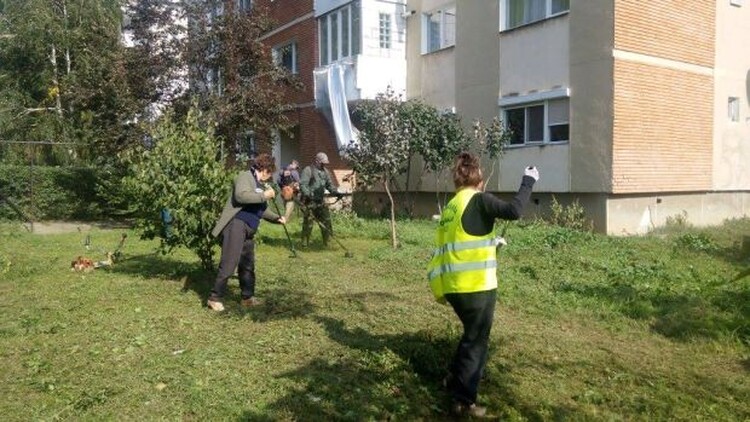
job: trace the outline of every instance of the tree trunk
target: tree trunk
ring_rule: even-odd
[[[383,183],[386,192],[389,198],[390,204],[390,217],[392,241],[392,246],[394,249],[398,247],[397,235],[396,233],[395,210],[395,203],[391,192],[389,188],[389,181],[387,177]]]
[[[54,94],[55,96],[55,108],[59,116],[62,116],[62,108],[60,96],[60,91],[58,75],[57,58],[56,46],[52,43],[51,50],[51,55],[50,59],[53,69],[53,86],[55,90]]]
[[[69,44],[70,43],[66,42],[65,54],[66,68],[66,75],[69,75],[71,71],[71,67],[70,50]],[[62,4],[63,8],[63,12],[65,27],[65,37],[67,41],[68,37],[68,18],[67,5],[65,0],[63,0]]]

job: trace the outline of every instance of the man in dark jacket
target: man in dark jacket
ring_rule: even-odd
[[[321,225],[321,232],[324,245],[327,245],[330,237],[333,233],[330,213],[325,203],[325,194],[326,190],[332,194],[340,198],[342,196],[334,186],[332,182],[331,177],[326,167],[329,163],[327,155],[320,151],[315,157],[313,164],[304,168],[300,177],[300,182],[301,200],[303,213],[302,240],[303,244],[308,245],[315,220]]]

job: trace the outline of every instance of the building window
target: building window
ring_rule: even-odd
[[[386,13],[379,13],[379,44],[380,48],[387,49],[391,49],[391,15]]]
[[[505,29],[509,29],[545,19],[546,18],[561,14],[569,11],[570,7],[570,0],[505,0],[506,9]]]
[[[341,59],[359,54],[360,50],[360,33],[361,29],[360,20],[360,5],[358,0],[351,3],[318,18],[320,46],[320,64],[325,65]]]
[[[276,64],[286,69],[293,74],[298,74],[297,61],[298,54],[297,51],[297,42],[292,42],[287,44],[273,48],[273,57]]]
[[[252,8],[252,0],[237,0],[238,2],[238,10],[242,12],[250,11]]]
[[[444,9],[434,11],[430,13],[424,13],[422,18],[423,28],[423,54],[429,53],[455,45],[456,37],[456,7],[451,7]]]
[[[737,97],[729,97],[728,102],[728,117],[730,121],[735,122],[739,122],[740,118],[740,99]]]
[[[507,128],[512,131],[510,145],[519,145],[564,142],[569,141],[569,98],[558,98],[539,103],[504,109],[503,113]]]

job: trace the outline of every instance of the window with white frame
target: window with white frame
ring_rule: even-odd
[[[739,122],[740,118],[740,99],[737,97],[728,97],[728,117],[730,121],[735,122]]]
[[[505,0],[505,29],[509,29],[524,25],[567,12],[570,8],[570,0]]]
[[[453,6],[443,9],[434,11],[430,13],[424,13],[422,16],[423,40],[423,54],[429,53],[455,45],[456,37],[456,8]]]
[[[322,16],[318,19],[318,23],[320,46],[319,56],[321,65],[326,65],[332,62],[348,57],[360,54],[361,32],[360,1],[354,1],[346,5]]]
[[[283,67],[293,74],[298,74],[297,62],[298,62],[297,42],[290,42],[290,43],[276,47],[274,47],[272,52],[275,63],[279,66]]]
[[[569,140],[569,98],[558,98],[536,103],[503,109],[503,119],[507,127],[511,132],[510,145],[540,144],[545,143],[565,142]]]
[[[387,49],[391,49],[391,15],[387,13],[379,13],[379,44],[380,48]]]

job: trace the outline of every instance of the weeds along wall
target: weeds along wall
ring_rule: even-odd
[[[20,220],[27,218],[33,220],[69,220],[73,219],[90,220],[102,218],[108,207],[105,200],[97,192],[98,174],[96,169],[88,167],[63,167],[0,165],[0,219]],[[11,202],[27,216],[23,218],[6,200]]]

